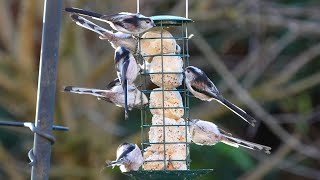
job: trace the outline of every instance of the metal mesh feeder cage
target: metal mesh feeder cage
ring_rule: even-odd
[[[189,93],[183,81],[183,69],[189,65],[188,37],[187,26],[192,20],[187,18],[175,16],[153,16],[152,18],[156,25],[153,31],[145,32],[139,39],[139,44],[138,59],[143,62],[143,68],[141,75],[142,92],[149,97],[149,106],[141,109],[141,125],[142,147],[144,159],[144,163],[141,171],[134,171],[123,173],[137,179],[193,179],[212,171],[211,169],[190,170],[190,153],[189,149],[191,142],[191,138],[189,132],[189,122],[186,120],[189,119]],[[150,81],[159,87],[150,90]]]

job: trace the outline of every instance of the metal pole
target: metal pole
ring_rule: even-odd
[[[48,134],[52,134],[53,118],[55,99],[56,82],[57,68],[58,56],[59,42],[60,24],[62,9],[62,0],[45,0],[44,3],[43,24],[42,39],[41,52],[39,72],[38,82],[37,105],[35,120],[36,127],[40,130]],[[36,134],[35,133],[34,141],[33,152],[36,162],[32,168],[31,177],[32,180],[46,180],[49,178],[50,162],[51,150],[51,146],[50,142],[46,139]]]
[[[189,5],[188,0],[186,0],[186,11],[185,9],[186,13],[186,18],[188,18],[188,7]]]
[[[137,13],[140,13],[140,0],[137,0]]]

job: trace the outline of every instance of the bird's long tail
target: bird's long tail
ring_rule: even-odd
[[[120,74],[121,84],[125,94],[125,118],[127,121],[128,117],[128,85],[127,72],[130,62],[131,61],[127,60],[123,62],[122,68]]]
[[[114,33],[112,32],[107,30],[99,26],[84,18],[75,13],[72,13],[70,16],[71,19],[75,22],[76,22],[76,24],[82,27],[97,33],[103,37],[107,35],[111,35]]]
[[[220,103],[225,106],[240,117],[247,122],[252,126],[254,127],[255,125],[253,124],[257,121],[254,118],[249,115],[243,110],[227,100],[221,96],[218,96],[218,98],[216,100]]]
[[[128,117],[128,82],[126,78],[124,81],[124,86],[125,100],[125,118],[127,121]]]
[[[98,97],[106,97],[103,94],[107,92],[109,90],[103,90],[90,88],[86,88],[71,86],[65,86],[64,88],[64,92],[67,92],[79,94],[85,94],[92,95]]]
[[[99,18],[104,15],[94,12],[85,10],[77,8],[71,7],[69,8],[65,8],[65,10],[66,12],[75,13],[83,15],[92,17]]]
[[[221,142],[222,142],[228,145],[238,148],[240,146],[250,149],[255,150],[259,150],[259,151],[263,150],[266,154],[270,154],[271,147],[266,146],[250,142],[236,138],[227,135],[223,135],[222,133],[222,138]]]
[[[121,161],[106,161],[106,163],[102,169],[99,171],[102,172],[105,168],[113,166],[111,167],[114,168],[115,166],[119,166],[123,164],[122,163]]]

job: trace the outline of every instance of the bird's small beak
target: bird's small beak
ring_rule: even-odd
[[[155,27],[157,25],[153,22],[152,21],[152,26]]]
[[[186,76],[185,77],[185,72],[182,72],[182,73],[184,80]]]

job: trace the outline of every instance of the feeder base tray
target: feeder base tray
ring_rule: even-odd
[[[213,171],[213,169],[198,169],[196,170],[187,170],[171,171],[157,170],[149,171],[151,170],[134,171],[123,173],[124,174],[138,180],[163,180],[163,179],[168,180],[179,180],[194,179]]]

